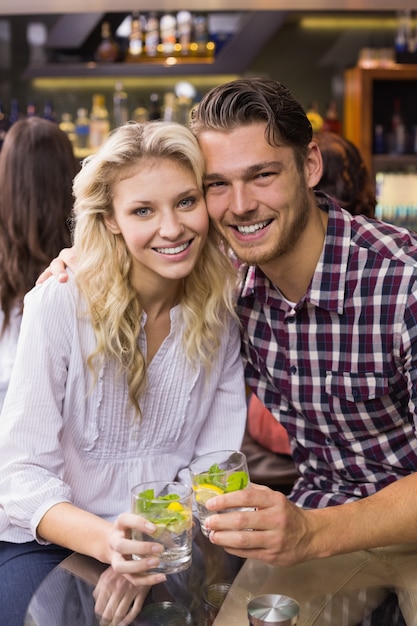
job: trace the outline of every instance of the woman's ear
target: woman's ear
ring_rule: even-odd
[[[117,222],[114,217],[115,216],[106,216],[104,219],[104,223],[108,230],[114,234],[120,234],[120,229],[118,226]]]
[[[318,146],[315,142],[310,142],[308,149],[305,163],[306,167],[307,183],[309,188],[314,188],[319,182],[322,176],[323,172],[323,165],[322,156],[320,150]]]

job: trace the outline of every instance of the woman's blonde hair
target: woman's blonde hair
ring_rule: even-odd
[[[122,371],[126,371],[131,403],[140,415],[140,397],[146,386],[146,362],[138,346],[138,338],[141,331],[142,307],[130,279],[132,260],[121,234],[112,234],[105,224],[105,218],[113,214],[112,195],[113,187],[117,182],[130,176],[141,161],[151,158],[169,159],[180,163],[195,175],[198,187],[202,190],[204,163],[197,141],[186,127],[172,122],[151,122],[143,124],[130,122],[115,130],[95,155],[86,159],[74,182],[74,245],[78,260],[76,272],[77,285],[86,299],[97,342],[95,351],[89,356],[88,363],[97,375],[97,369],[107,357],[116,359]],[[236,276],[232,263],[221,249],[220,238],[210,222],[208,237],[193,272],[183,280],[182,315],[185,323],[184,348],[187,356],[193,364],[200,360],[209,368],[212,352],[218,347],[227,312],[235,316],[233,296]]]

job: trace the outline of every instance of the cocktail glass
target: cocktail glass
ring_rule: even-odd
[[[164,549],[160,557],[160,564],[149,571],[171,574],[187,569],[191,565],[192,551],[192,490],[190,486],[178,482],[155,481],[138,484],[131,490],[132,506],[132,511],[156,525],[156,531],[152,534],[137,531],[133,531],[132,538],[139,541],[157,542],[163,545]],[[141,555],[132,555],[132,559],[142,559]]]
[[[205,505],[208,500],[214,496],[247,488],[249,484],[249,476],[246,457],[242,451],[224,450],[205,454],[193,459],[188,468],[190,473],[196,506],[202,532],[207,537],[209,533],[205,527],[205,520],[217,511],[208,511]],[[244,508],[245,509],[227,509],[217,513],[224,513],[233,510],[253,510]]]

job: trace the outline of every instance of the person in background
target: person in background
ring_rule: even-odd
[[[64,247],[70,245],[70,231],[68,221],[72,207],[72,181],[78,169],[69,139],[55,124],[37,117],[17,121],[6,134],[0,157],[0,411],[4,400],[14,361],[21,320],[24,296],[34,285],[36,279],[46,263]]]
[[[359,150],[353,143],[339,134],[323,131],[313,135],[313,139],[317,144],[321,152],[323,163],[323,173],[315,188],[328,194],[334,198],[339,205],[353,215],[364,215],[371,218],[375,218],[375,209],[376,203],[375,188]]]
[[[246,402],[238,323],[234,308],[236,272],[230,259],[221,252],[217,233],[209,223],[202,185],[204,164],[198,145],[190,130],[176,123],[154,122],[142,125],[134,122],[118,128],[95,155],[86,159],[74,182],[74,249],[80,262],[65,286],[52,279],[26,294],[16,360],[1,416],[0,445],[0,614],[6,626],[21,626],[31,595],[45,575],[73,550],[108,564],[96,587],[96,612],[109,622],[129,624],[139,612],[150,586],[165,578],[148,570],[158,564],[161,544],[131,540],[132,529],[150,533],[157,528],[130,512],[130,488],[141,481],[189,477],[186,468],[193,457],[217,449],[220,441],[225,448],[240,448],[246,419]],[[131,554],[142,555],[142,560],[132,560]]]
[[[266,78],[246,78],[216,87],[206,94],[193,112],[191,128],[198,140],[205,162],[205,193],[209,214],[225,243],[247,268],[237,306],[242,326],[242,350],[247,384],[288,431],[292,454],[300,475],[289,497],[263,486],[253,485],[250,489],[214,497],[205,506],[224,514],[210,516],[206,522],[211,541],[237,556],[249,558],[241,570],[242,575],[252,567],[252,559],[264,561],[268,591],[302,599],[300,623],[304,626],[319,622],[355,626],[394,590],[408,626],[417,624],[417,499],[411,496],[417,489],[417,239],[414,233],[343,211],[326,193],[314,191],[324,174],[322,155],[302,106],[282,83]],[[354,580],[357,572],[366,572],[378,582],[359,599],[357,589],[338,603],[338,585],[344,580]],[[349,619],[345,622],[343,600],[349,603]],[[321,588],[311,594],[311,577]]]

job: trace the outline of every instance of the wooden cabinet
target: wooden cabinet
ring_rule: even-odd
[[[417,149],[414,136],[417,130],[417,65],[396,65],[386,68],[367,68],[355,67],[345,71],[344,120],[344,135],[359,148],[370,172],[404,170],[415,167],[417,172]],[[407,137],[404,152],[399,155],[392,146],[392,119],[394,108],[399,101],[406,129]],[[375,130],[377,126],[382,127],[384,135],[384,144],[382,148],[375,145]]]

